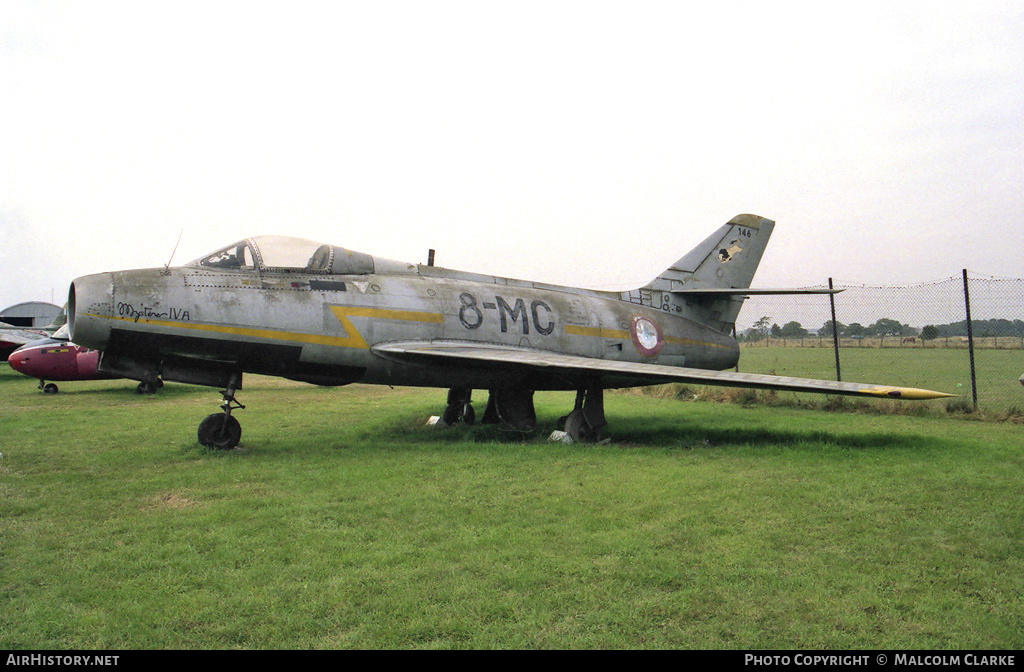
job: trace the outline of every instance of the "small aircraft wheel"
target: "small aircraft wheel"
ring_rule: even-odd
[[[241,433],[240,423],[233,417],[219,412],[208,416],[200,423],[197,434],[199,443],[209,448],[221,450],[230,450],[236,447],[240,441]]]
[[[53,383],[48,383],[43,388],[44,393],[49,394],[54,394],[58,393],[59,389],[57,385]]]
[[[445,427],[450,427],[457,423],[459,419],[459,410],[457,405],[448,405],[442,414],[440,426]]]
[[[589,426],[581,409],[578,409],[571,412],[566,418],[564,425],[564,432],[575,442],[587,442],[595,439],[595,432]]]
[[[137,393],[141,395],[146,394],[155,394],[158,386],[148,382],[144,381],[139,383],[137,387]]]
[[[467,424],[474,424],[475,420],[475,411],[469,402],[462,404],[449,404],[442,415],[441,421],[444,427],[449,427],[454,425],[461,421]]]

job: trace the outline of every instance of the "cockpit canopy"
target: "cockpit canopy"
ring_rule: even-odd
[[[370,255],[308,240],[285,236],[258,236],[240,241],[186,264],[191,267],[236,270],[283,271],[316,274],[364,275],[374,273],[374,260]]]

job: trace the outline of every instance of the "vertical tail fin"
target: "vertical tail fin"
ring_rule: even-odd
[[[749,288],[774,227],[775,221],[754,215],[745,214],[737,216],[676,262],[644,288],[669,292],[689,290],[738,289]]]
[[[659,291],[675,295],[677,305],[683,304],[690,317],[724,333],[732,332],[746,295],[741,291],[734,291],[749,288],[774,227],[774,221],[755,215],[738,215],[667,269],[641,290]]]

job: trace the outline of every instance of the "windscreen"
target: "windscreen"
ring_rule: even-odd
[[[241,241],[190,263],[190,266],[196,265],[206,267],[224,269],[255,269],[256,265],[254,253],[247,241]]]

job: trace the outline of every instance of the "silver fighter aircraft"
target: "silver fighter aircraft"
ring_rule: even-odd
[[[243,240],[180,267],[100,273],[75,279],[70,287],[68,309],[72,341],[101,351],[100,371],[155,384],[161,379],[223,388],[222,412],[210,415],[198,426],[199,443],[226,450],[237,446],[242,431],[233,411],[245,407],[235,399],[245,373],[272,375],[327,386],[361,383],[449,388],[442,424],[475,421],[471,391],[490,392],[482,422],[500,422],[523,431],[535,428],[534,391],[576,390],[575,406],[564,419],[564,431],[573,440],[598,440],[605,424],[603,390],[670,382],[905,399],[931,399],[950,395],[919,389],[729,372],[740,359],[733,327],[745,297],[762,293],[824,293],[831,290],[761,290],[749,288],[775,223],[771,219],[740,214],[642,288],[623,292],[594,291],[469,273],[384,259],[330,245],[289,237],[257,237]]]

